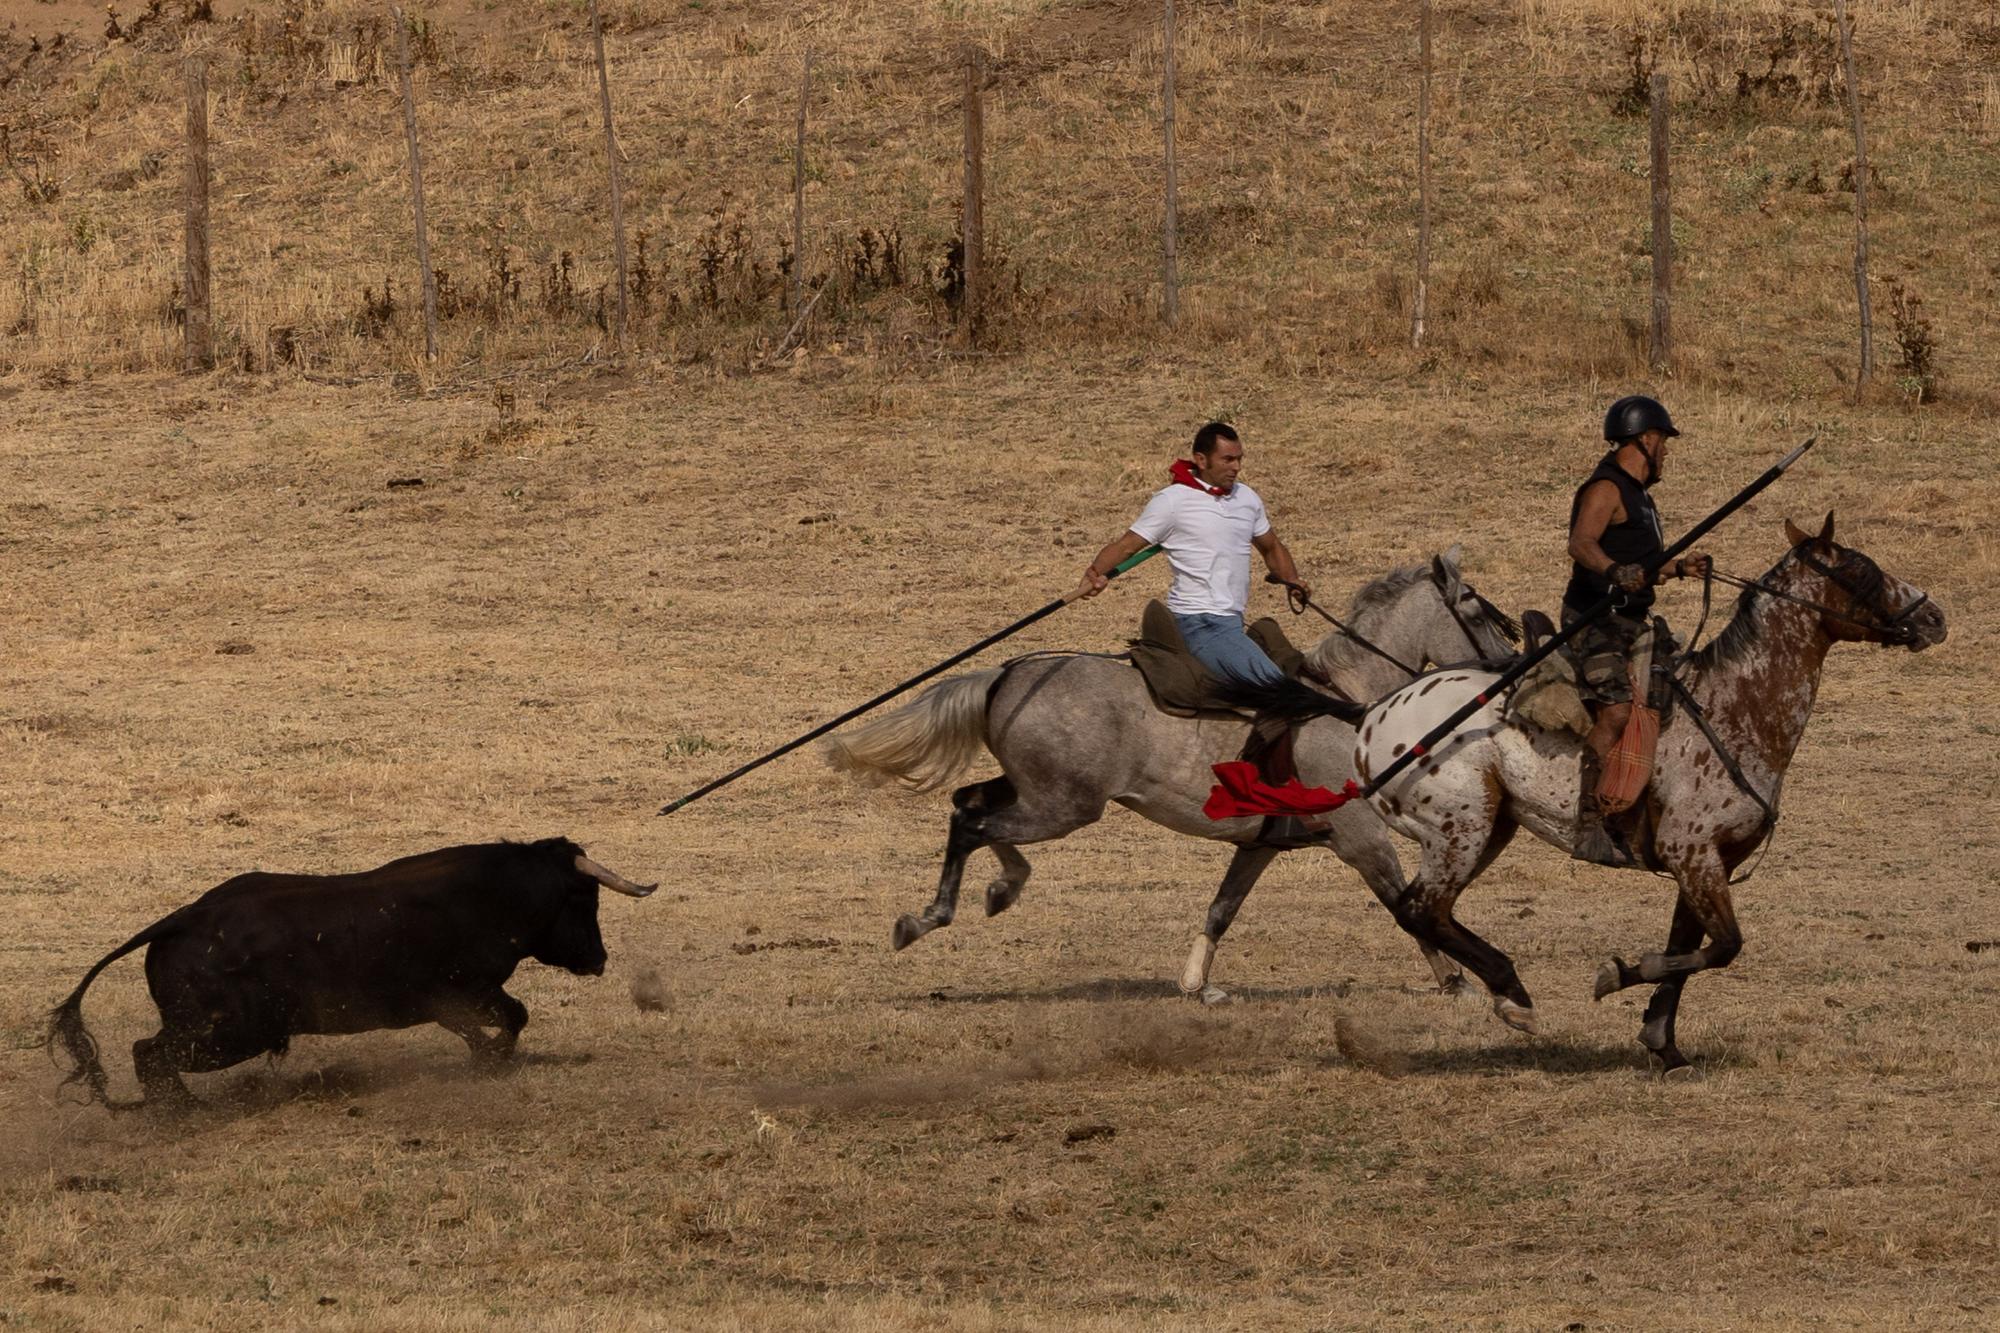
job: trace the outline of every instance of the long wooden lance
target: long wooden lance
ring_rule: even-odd
[[[1410,764],[1430,753],[1440,742],[1574,636],[1618,606],[1622,595],[1614,589],[1556,634],[1519,659],[1363,786],[1350,779],[1338,796],[1338,803],[1372,797]],[[1783,475],[1817,441],[1815,433],[1661,553],[1643,565],[1648,577],[1686,550]]]
[[[1082,595],[1081,587],[1045,605],[957,653],[779,747],[751,761],[662,807],[657,813],[665,816],[843,725],[1069,605]],[[1148,545],[1119,563],[1106,577],[1112,580],[1159,552],[1159,545]]]

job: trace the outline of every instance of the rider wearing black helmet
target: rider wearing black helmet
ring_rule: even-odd
[[[1574,495],[1567,547],[1573,563],[1561,610],[1565,627],[1613,590],[1622,598],[1612,613],[1578,633],[1571,652],[1580,663],[1583,689],[1600,705],[1585,750],[1573,857],[1602,864],[1631,865],[1634,855],[1607,831],[1596,795],[1605,760],[1630,719],[1632,696],[1628,670],[1629,656],[1654,600],[1653,583],[1668,577],[1704,576],[1711,565],[1707,554],[1689,554],[1667,564],[1649,578],[1645,568],[1664,552],[1659,516],[1648,491],[1661,478],[1671,439],[1679,435],[1664,405],[1649,397],[1634,394],[1615,401],[1605,416],[1604,437],[1612,447]]]

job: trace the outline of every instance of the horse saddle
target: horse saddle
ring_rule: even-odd
[[[1581,664],[1570,641],[1558,652],[1543,660],[1513,687],[1508,713],[1549,731],[1569,730],[1580,737],[1588,734],[1596,710],[1580,685]],[[1662,723],[1671,711],[1671,691],[1668,681],[1679,645],[1664,618],[1655,617],[1634,654],[1635,661],[1643,657],[1649,663],[1643,688],[1634,690],[1634,698],[1652,707]],[[1557,631],[1547,614],[1531,609],[1521,614],[1525,652],[1531,652]]]
[[[1557,651],[1537,664],[1514,686],[1507,710],[1510,716],[1520,718],[1546,731],[1569,731],[1580,737],[1588,735],[1593,720],[1578,684],[1577,667],[1567,651]],[[1544,612],[1529,609],[1522,614],[1523,651],[1530,653],[1555,634],[1554,624]]]
[[[1171,613],[1160,600],[1150,600],[1143,611],[1139,638],[1128,641],[1131,659],[1140,672],[1157,707],[1170,715],[1184,717],[1220,712],[1251,718],[1254,712],[1220,698],[1220,683],[1187,650]],[[1248,626],[1246,632],[1287,676],[1297,679],[1304,664],[1304,654],[1289,642],[1275,618],[1265,617]]]

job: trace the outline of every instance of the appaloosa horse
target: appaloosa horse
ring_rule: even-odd
[[[932,685],[912,703],[826,743],[830,763],[865,777],[898,779],[919,790],[936,789],[964,774],[985,747],[1001,764],[1003,776],[956,790],[946,855],[935,898],[922,914],[899,917],[892,940],[898,950],[953,919],[965,860],[978,848],[991,846],[1003,870],[985,891],[987,915],[1004,911],[1019,898],[1031,869],[1019,845],[1061,838],[1097,820],[1114,801],[1182,834],[1238,844],[1180,980],[1183,992],[1215,998],[1207,980],[1216,943],[1277,849],[1254,845],[1261,817],[1210,820],[1201,809],[1214,781],[1211,765],[1238,757],[1248,734],[1248,722],[1232,712],[1178,718],[1156,708],[1138,671],[1125,661],[1085,654],[1038,654]],[[1307,659],[1351,699],[1372,700],[1412,678],[1397,664],[1505,659],[1516,627],[1462,580],[1455,547],[1428,564],[1393,571],[1358,592],[1349,622],[1380,654],[1337,631],[1326,636]],[[1356,870],[1386,907],[1402,897],[1405,882],[1390,837],[1374,813],[1358,806],[1332,815],[1329,846]],[[1302,781],[1340,788],[1352,775],[1354,728],[1327,716],[1303,725],[1293,751]],[[1464,983],[1459,971],[1425,944],[1425,954],[1442,989],[1456,992]]]
[[[1834,642],[1848,640],[1923,649],[1946,638],[1945,614],[1927,595],[1885,572],[1864,553],[1834,544],[1832,514],[1816,537],[1784,524],[1792,547],[1763,578],[1747,585],[1730,625],[1690,662],[1682,696],[1659,737],[1656,768],[1642,804],[1643,843],[1651,862],[1672,874],[1680,889],[1664,951],[1644,954],[1636,965],[1614,957],[1597,974],[1596,998],[1642,983],[1656,984],[1638,1040],[1670,1070],[1687,1064],[1674,1041],[1681,986],[1695,972],[1728,965],[1743,943],[1731,902],[1729,875],[1769,833],[1783,778],[1812,713],[1824,658]],[[1520,827],[1567,851],[1579,800],[1579,742],[1509,716],[1498,698],[1371,799],[1390,825],[1421,844],[1420,872],[1393,910],[1404,929],[1473,970],[1494,996],[1495,1013],[1514,1028],[1535,1031],[1533,1004],[1508,957],[1455,920],[1452,909],[1461,892],[1494,859]],[[1376,704],[1364,719],[1353,759],[1363,779],[1382,770],[1457,707],[1490,685],[1491,672],[1451,669],[1412,684]],[[1709,722],[1713,740],[1684,704],[1690,697]]]

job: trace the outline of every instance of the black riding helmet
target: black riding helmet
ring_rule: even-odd
[[[1665,407],[1653,398],[1641,395],[1629,395],[1614,402],[1607,412],[1604,425],[1604,437],[1607,442],[1618,443],[1633,439],[1651,429],[1660,429],[1668,438],[1679,435]]]

